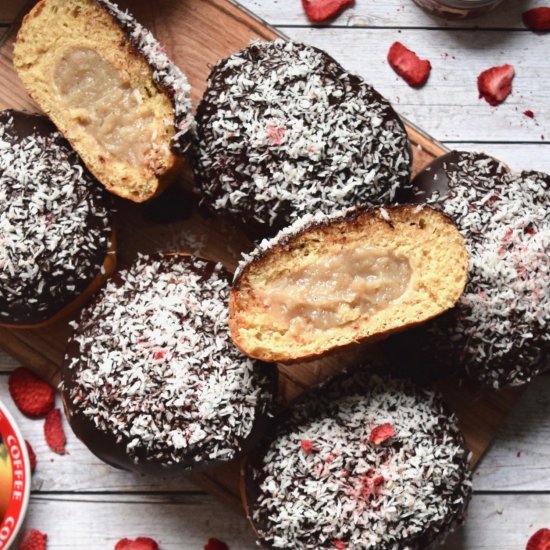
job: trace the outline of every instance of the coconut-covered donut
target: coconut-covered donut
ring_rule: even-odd
[[[407,134],[401,121],[387,100],[359,77],[348,73],[326,53],[304,44],[276,40],[272,42],[257,42],[217,64],[210,76],[207,89],[197,111],[198,135],[197,181],[205,204],[215,211],[228,213],[248,226],[253,225],[267,233],[280,228],[306,213],[332,212],[336,209],[362,203],[383,203],[392,200],[397,189],[409,181],[411,156]]]
[[[523,384],[548,366],[550,306],[550,176],[539,172],[511,173],[502,163],[484,154],[454,151],[434,161],[413,180],[414,191],[407,192],[400,198],[407,202],[426,202],[441,209],[452,218],[464,237],[470,259],[470,280],[455,309],[418,331],[405,335],[394,345],[410,356],[414,350],[423,362],[458,371],[465,370],[468,376],[494,387]]]
[[[111,201],[108,194],[87,170],[76,154],[50,121],[44,116],[6,109],[0,114],[0,326],[32,327],[51,322],[71,313],[79,304],[97,290],[114,268],[114,257],[111,253],[112,221]]]
[[[220,264],[187,256],[161,256],[138,259],[108,284],[93,303],[83,311],[68,349],[64,365],[63,397],[70,424],[77,436],[100,458],[113,465],[131,470],[154,472],[168,468],[197,469],[229,461],[241,454],[259,436],[272,402],[276,380],[275,366],[254,362],[243,355],[232,345],[227,326],[227,301],[229,293],[229,275]]]
[[[270,441],[248,461],[243,476],[243,491],[250,519],[262,545],[272,549],[330,550],[428,550],[441,543],[451,529],[463,520],[471,492],[471,477],[468,452],[453,415],[448,412],[438,395],[399,380],[370,375],[363,370],[348,376],[339,377],[326,386],[312,392],[282,420]]]

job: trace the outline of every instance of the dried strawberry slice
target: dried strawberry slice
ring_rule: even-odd
[[[515,69],[510,65],[506,64],[501,66],[493,67],[482,72],[478,77],[478,83],[479,97],[485,99],[490,105],[495,106],[503,102],[512,91],[512,81],[515,75]]]
[[[409,49],[399,42],[395,42],[389,50],[387,58],[389,63],[396,73],[400,76],[412,87],[421,87],[426,83],[431,71],[431,64],[429,60],[421,60],[416,53]]]
[[[332,19],[344,10],[354,4],[354,0],[302,0],[302,4],[305,12],[309,20],[313,22],[324,22]]]
[[[550,550],[550,529],[543,528],[534,533],[529,540],[526,547],[526,550]]]
[[[380,445],[396,435],[395,429],[393,428],[392,424],[388,423],[384,423],[373,428],[369,436],[369,442],[375,445]]]
[[[550,31],[550,7],[538,7],[525,11],[522,15],[522,19],[526,27],[537,32],[546,32]]]
[[[10,395],[16,405],[22,413],[31,418],[38,418],[46,416],[53,409],[55,402],[55,393],[53,388],[47,383],[37,377],[29,370],[23,367],[19,367],[10,374],[8,383]]]
[[[62,455],[65,454],[66,437],[63,428],[61,411],[58,409],[53,409],[46,417],[44,425],[44,432],[46,441],[51,450],[58,454]]]
[[[159,550],[159,547],[156,541],[150,538],[146,537],[138,537],[137,539],[131,540],[127,538],[121,539],[115,546],[115,550]]]
[[[223,542],[215,538],[210,538],[207,543],[204,547],[204,550],[229,550],[229,547]]]

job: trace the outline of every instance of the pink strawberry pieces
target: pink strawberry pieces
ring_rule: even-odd
[[[515,75],[515,70],[510,64],[493,67],[482,72],[478,77],[478,83],[479,97],[485,99],[490,105],[495,106],[503,102],[512,91],[512,81]]]
[[[306,439],[302,439],[300,443],[302,450],[307,454],[311,454],[313,451],[313,445],[312,441]]]
[[[550,529],[543,528],[534,533],[529,540],[526,547],[526,550],[550,550]]]
[[[344,541],[336,539],[336,540],[333,541],[334,548],[338,550],[346,550],[346,545]]]
[[[8,384],[10,394],[15,404],[22,413],[31,418],[40,418],[46,416],[53,409],[55,402],[55,393],[53,388],[47,383],[37,377],[29,370],[23,367],[19,367],[12,372],[9,377]]]
[[[36,529],[31,529],[26,532],[23,537],[18,546],[18,550],[46,550],[47,546],[47,535],[43,533]]]
[[[325,22],[334,18],[344,10],[354,4],[354,0],[302,0],[302,4],[307,17],[310,21],[318,23]]]
[[[550,31],[550,7],[538,7],[525,11],[522,15],[522,19],[526,27],[537,32],[546,32]]]
[[[373,428],[369,436],[369,442],[375,445],[380,445],[396,435],[396,433],[391,423],[383,423]]]
[[[63,428],[61,411],[58,409],[53,409],[46,417],[44,425],[44,432],[46,441],[51,450],[56,453],[61,455],[65,454],[66,437]]]
[[[114,550],[159,550],[159,547],[156,541],[150,538],[146,537],[138,537],[137,539],[131,540],[127,538],[122,539],[116,543]]]
[[[526,117],[534,119],[535,117],[535,113],[531,110],[527,110],[522,113],[526,116]]]
[[[408,83],[411,87],[420,87],[424,85],[428,79],[431,71],[431,64],[429,60],[421,60],[416,53],[409,49],[399,42],[395,42],[390,48],[387,58],[389,63],[396,73]]]

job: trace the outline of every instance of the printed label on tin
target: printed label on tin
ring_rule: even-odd
[[[23,443],[18,438],[9,420],[0,409],[0,550],[9,546],[13,536],[19,525],[25,500],[27,480],[25,470],[24,452],[21,446]]]

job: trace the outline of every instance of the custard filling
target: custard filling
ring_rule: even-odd
[[[412,270],[408,259],[390,250],[374,247],[348,248],[343,249],[325,259],[304,263],[273,279],[255,294],[260,306],[273,321],[277,328],[298,335],[304,330],[325,331],[368,317],[382,310],[405,293],[412,276]]]
[[[122,79],[118,70],[93,50],[85,48],[76,48],[67,51],[60,60],[55,70],[54,81],[59,97],[59,103],[75,124],[83,129],[96,140],[100,147],[110,154],[117,161],[140,166],[151,164],[150,155],[154,154],[153,135],[154,113],[143,103],[140,92]]]

